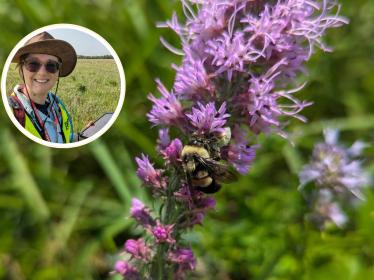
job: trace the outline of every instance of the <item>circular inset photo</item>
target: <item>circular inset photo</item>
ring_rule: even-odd
[[[55,24],[38,29],[28,35],[18,43],[7,58],[2,74],[1,89],[4,106],[11,120],[22,133],[36,142],[46,146],[60,148],[69,148],[84,145],[96,139],[108,130],[120,113],[125,97],[125,77],[123,68],[119,58],[115,51],[105,39],[96,33],[86,28],[70,24]]]

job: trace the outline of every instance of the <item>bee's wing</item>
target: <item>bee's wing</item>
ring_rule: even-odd
[[[237,180],[238,178],[237,174],[231,170],[230,170],[228,165],[225,164],[215,160],[207,158],[199,158],[198,160],[208,171],[213,178],[219,182],[224,183],[229,183]]]

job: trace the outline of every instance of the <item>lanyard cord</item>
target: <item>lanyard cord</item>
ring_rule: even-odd
[[[63,125],[62,112],[60,106],[57,104],[59,115],[60,113],[61,119],[61,123],[60,121],[60,117],[59,119],[56,113],[56,110],[54,110],[54,104],[57,98],[57,92],[59,83],[59,79],[58,78],[55,93],[54,95],[51,95],[53,99],[49,106],[50,106],[55,118],[55,124],[57,127],[57,123],[60,127],[61,135],[63,139],[63,142],[66,143],[66,140],[65,135],[63,131]]]
[[[47,115],[43,122],[42,121],[35,104],[30,97],[26,84],[22,67],[21,65],[21,69],[22,77],[25,87],[26,94],[31,104],[31,107],[35,116],[36,125],[39,132],[43,140],[45,140],[51,142],[50,136],[49,135],[45,128],[45,124],[48,118],[49,113],[49,110],[47,110]],[[65,139],[62,128],[62,124],[59,119],[53,107],[55,102],[59,83],[59,78],[58,78],[55,92],[55,96],[52,101],[48,107],[50,107],[55,119],[54,118],[54,123],[55,125],[59,124],[60,128],[64,143]]]

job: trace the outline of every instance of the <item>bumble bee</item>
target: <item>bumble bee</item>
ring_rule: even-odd
[[[220,190],[221,186],[220,183],[228,183],[236,180],[236,174],[231,171],[227,165],[221,162],[220,149],[229,143],[231,136],[230,129],[226,128],[224,133],[207,137],[197,136],[193,136],[189,142],[189,144],[184,146],[181,153],[184,170],[186,174],[188,182],[197,189],[205,193],[214,193]]]

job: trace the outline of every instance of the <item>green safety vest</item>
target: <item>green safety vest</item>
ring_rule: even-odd
[[[69,143],[73,142],[74,135],[72,122],[69,114],[62,102],[61,102],[59,98],[55,97],[56,98],[56,102],[53,106],[58,106],[59,110],[56,110],[56,108],[52,108],[52,110],[55,110],[57,114],[58,112],[62,113],[57,115],[62,120],[60,129],[61,129],[64,136],[65,143]],[[41,139],[43,139],[42,135],[39,132],[35,123],[35,120],[28,115],[22,103],[22,108],[20,109],[25,111],[24,118],[24,128],[32,134],[37,137]],[[10,95],[17,98],[17,94],[13,93]],[[13,114],[15,109],[14,107],[13,107],[12,106]]]

